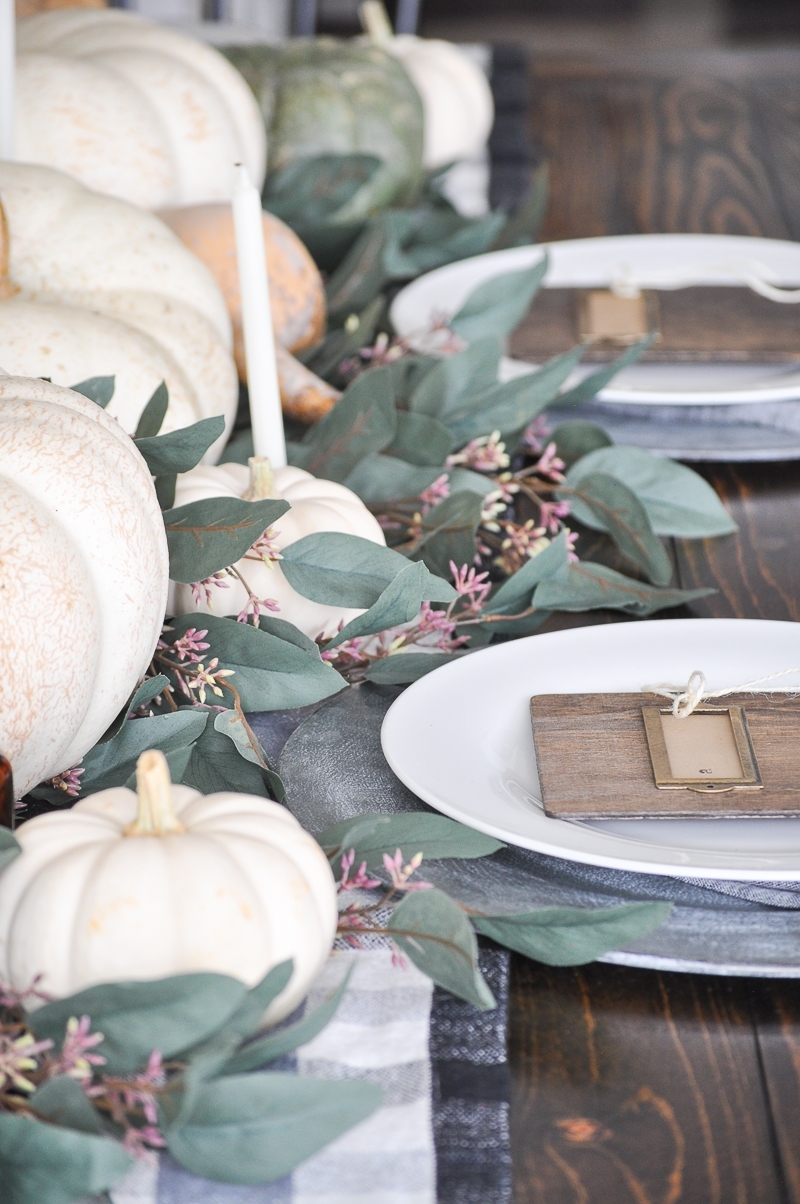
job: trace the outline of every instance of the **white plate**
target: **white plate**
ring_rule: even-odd
[[[634,622],[588,627],[519,639],[470,655],[432,673],[409,687],[390,708],[382,728],[382,748],[392,770],[419,797],[449,816],[510,843],[574,861],[640,872],[726,879],[800,881],[800,819],[568,822],[543,815],[528,709],[531,694],[635,691],[652,682],[685,683],[693,670],[703,670],[711,689],[730,687],[800,665],[800,624],[754,620],[709,619]],[[781,680],[780,685],[800,685],[800,672]]]
[[[656,287],[663,272],[691,270],[695,284],[740,286],[746,273],[754,269],[772,284],[791,288],[800,286],[800,243],[732,236],[680,235],[619,236],[564,241],[491,253],[456,262],[419,277],[397,295],[391,309],[391,318],[397,332],[404,337],[427,327],[436,316],[453,315],[477,286],[496,276],[534,266],[547,250],[551,261],[544,287],[606,287],[622,275],[634,274],[643,287]],[[784,364],[641,364],[624,370],[597,398],[602,401],[633,404],[706,405],[792,400],[800,397],[800,374],[796,363]],[[584,369],[573,378],[579,380],[591,369]]]

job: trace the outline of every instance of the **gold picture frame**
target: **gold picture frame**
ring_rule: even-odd
[[[675,719],[671,709],[654,706],[642,706],[642,713],[647,741],[656,787],[663,790],[692,790],[706,794],[728,792],[734,790],[763,790],[763,783],[751,740],[744,709],[738,706],[718,707],[699,707],[689,716],[683,719]],[[693,718],[706,715],[720,717],[727,716],[730,724],[730,732],[741,769],[741,774],[718,774],[711,768],[700,768],[696,776],[677,776],[670,756],[663,717],[668,716],[676,725],[691,724]],[[689,734],[689,729],[676,727],[674,731]]]

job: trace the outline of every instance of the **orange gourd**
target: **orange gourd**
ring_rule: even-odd
[[[306,248],[288,225],[265,211],[263,221],[273,323],[276,340],[289,351],[296,352],[318,343],[325,333],[325,298],[321,275]],[[234,328],[234,354],[241,379],[245,379],[245,371],[238,275],[231,205],[220,203],[190,206],[160,211],[159,215],[212,272],[224,296]]]
[[[278,353],[278,370],[283,408],[286,413],[305,423],[315,422],[338,400],[339,393],[299,363],[290,353],[300,351],[319,342],[325,333],[326,321],[324,286],[317,267],[305,246],[288,225],[268,212],[263,213],[263,223],[273,323]],[[198,256],[212,272],[224,297],[232,321],[234,334],[234,356],[241,381],[246,381],[246,373],[234,231],[231,208],[228,203],[213,203],[162,210],[159,214],[186,246]]]

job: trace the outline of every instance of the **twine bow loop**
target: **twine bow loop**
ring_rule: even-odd
[[[718,698],[744,692],[761,693],[772,692],[770,687],[763,688],[763,683],[771,682],[779,678],[800,672],[800,668],[793,668],[774,673],[742,684],[714,691],[708,691],[705,675],[699,670],[693,671],[684,687],[663,683],[641,687],[643,692],[656,694],[671,700],[673,716],[679,719],[688,718],[704,700]],[[777,689],[790,693],[800,693],[800,686],[784,686]]]

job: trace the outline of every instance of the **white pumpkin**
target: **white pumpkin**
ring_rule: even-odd
[[[17,22],[16,159],[58,167],[94,189],[152,208],[230,199],[235,162],[244,163],[259,186],[263,182],[266,160],[266,140],[263,120],[254,97],[238,72],[219,52],[204,43],[120,9],[74,9],[40,14]]]
[[[51,383],[0,375],[0,591],[2,598],[0,641],[0,749],[11,761],[17,795],[77,763],[102,735],[147,669],[161,630],[168,589],[168,555],[163,522],[150,474],[142,457],[120,426],[92,401]]]
[[[477,64],[454,43],[439,39],[428,39],[410,35],[398,35],[387,42],[384,47],[400,61],[420,94],[424,111],[424,143],[423,160],[425,168],[433,170],[459,160],[475,157],[485,148],[494,120],[494,108],[491,90],[486,75]]]
[[[210,272],[156,216],[127,203],[92,192],[61,172],[28,164],[0,163],[0,284],[6,273],[5,301],[0,302],[0,365],[17,375],[44,376],[67,386],[96,375],[115,375],[117,388],[108,411],[132,434],[145,403],[163,378],[170,390],[170,404],[163,431],[173,430],[209,416],[222,415],[232,425],[238,399],[237,375],[232,356],[232,329],[224,300]],[[225,440],[222,436],[207,458],[217,459]]]
[[[330,951],[337,924],[336,885],[323,851],[284,807],[259,797],[229,793],[204,796],[186,786],[171,786],[168,767],[161,752],[143,753],[137,767],[137,794],[125,788],[108,789],[78,802],[71,810],[46,814],[26,822],[15,832],[23,851],[0,877],[0,979],[23,990],[41,973],[41,990],[60,998],[101,982],[154,979],[189,972],[216,972],[236,977],[252,987],[275,965],[292,958],[295,966],[289,984],[269,1007],[265,1019],[275,1021],[290,1013],[304,997]]]
[[[276,522],[274,546],[281,549],[308,535],[319,531],[340,532],[357,536],[385,545],[384,534],[376,519],[354,493],[340,484],[316,478],[304,470],[293,467],[271,470],[266,458],[251,458],[249,469],[240,464],[229,463],[214,467],[202,465],[178,477],[175,500],[175,506],[213,497],[284,498],[292,507]],[[340,623],[346,623],[362,612],[351,608],[322,605],[304,597],[295,591],[286,579],[278,562],[269,567],[253,553],[235,565],[256,597],[275,599],[280,609],[277,617],[290,621],[308,636],[330,638],[338,629]],[[246,605],[247,593],[240,581],[229,578],[227,590],[211,587],[213,614],[236,614]],[[199,602],[194,599],[190,586],[175,583],[171,603],[177,615],[197,611],[210,613],[205,599]]]

